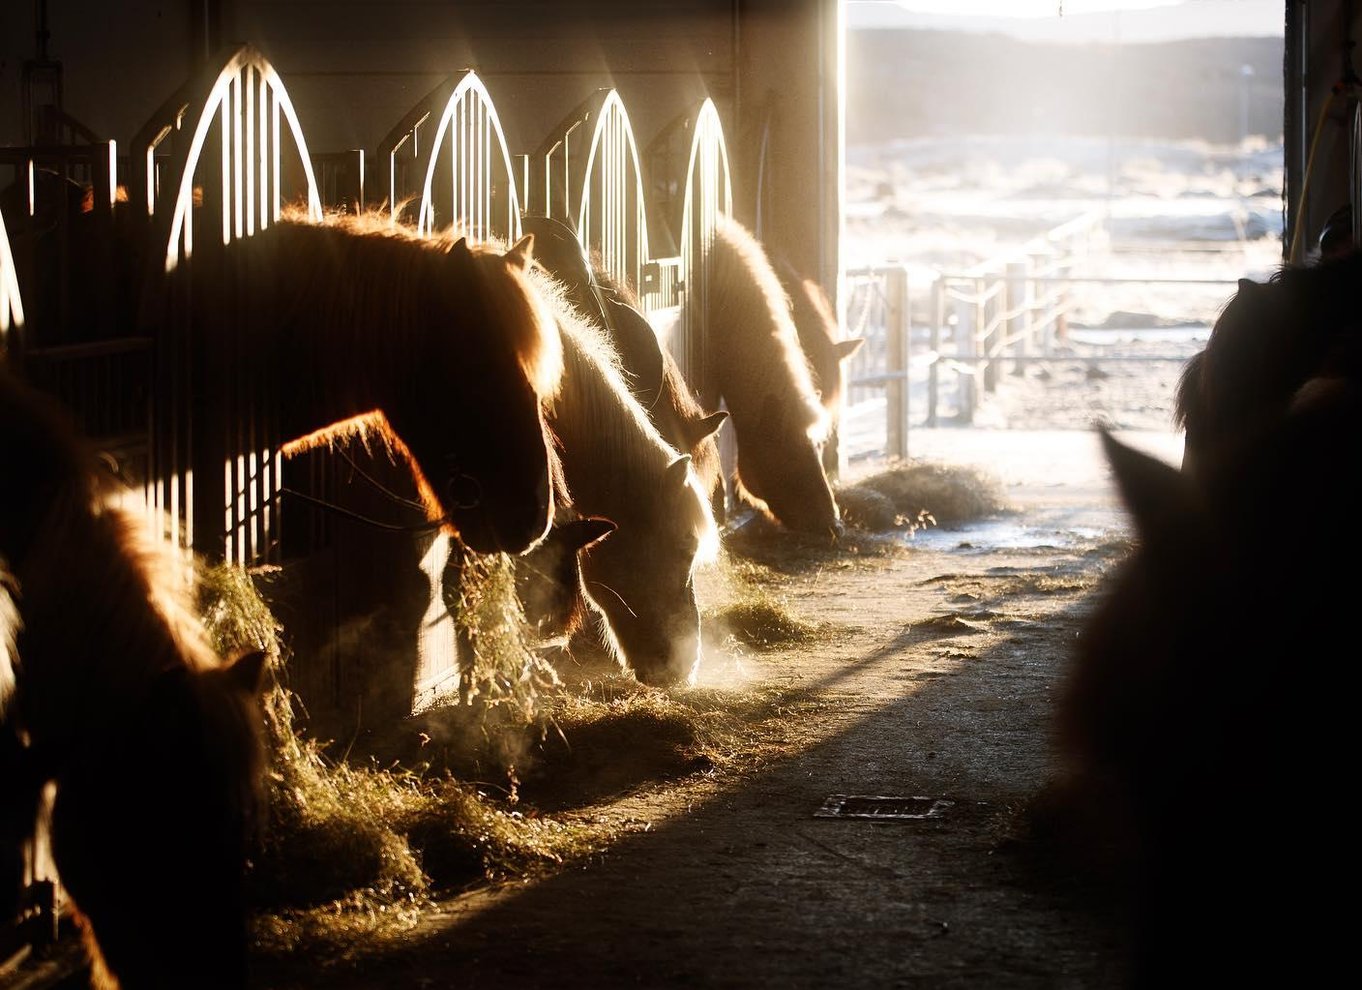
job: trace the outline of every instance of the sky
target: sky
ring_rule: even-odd
[[[1062,0],[1063,13],[1059,15],[1061,0],[847,0],[847,22],[849,29],[905,28],[1001,32],[1028,40],[1085,42],[1098,41],[1148,42],[1197,37],[1283,37],[1286,0]]]

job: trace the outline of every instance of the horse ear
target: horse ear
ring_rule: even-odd
[[[245,694],[254,697],[264,689],[264,674],[268,660],[267,654],[261,650],[255,650],[243,654],[227,664],[224,671],[228,684]]]
[[[692,457],[688,454],[682,454],[670,463],[666,470],[667,481],[676,487],[684,486],[688,479],[688,473]]]
[[[852,356],[865,342],[864,337],[842,339],[834,344],[834,351],[839,362],[846,360]]]
[[[452,246],[450,250],[450,254],[471,255],[466,237],[460,237]]]
[[[597,544],[617,530],[617,523],[607,518],[594,516],[572,521],[563,527],[565,531],[564,539],[575,550],[585,550]]]
[[[1156,458],[1138,451],[1119,442],[1103,428],[1100,433],[1103,446],[1123,500],[1130,514],[1140,537],[1144,540],[1167,538],[1185,528],[1196,513],[1196,499],[1193,484],[1184,473]]]
[[[505,257],[508,263],[523,270],[528,270],[531,261],[535,237],[533,233],[527,233],[506,253]]]
[[[709,415],[690,419],[685,422],[682,428],[687,443],[692,449],[703,441],[717,432],[730,414],[725,410],[720,410]]]

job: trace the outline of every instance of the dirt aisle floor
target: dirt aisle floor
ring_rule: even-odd
[[[1048,779],[1052,699],[1099,578],[1127,550],[1125,527],[1099,467],[1074,482],[1010,487],[1016,514],[953,530],[922,530],[899,551],[776,570],[771,592],[824,632],[811,644],[712,658],[709,681],[766,688],[776,702],[751,725],[744,760],[669,780],[649,783],[594,805],[566,809],[562,817],[629,823],[628,834],[596,857],[534,880],[479,888],[439,902],[399,938],[353,947],[345,959],[321,959],[304,952],[259,959],[256,984],[268,988],[507,987],[822,987],[1103,988],[1121,985],[1120,931],[1071,885],[1037,869],[1019,838],[1022,808]],[[940,800],[935,818],[892,821],[842,820],[814,815],[830,795],[924,796]],[[1012,450],[1035,468],[1041,455]]]

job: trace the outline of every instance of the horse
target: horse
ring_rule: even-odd
[[[1257,433],[1211,476],[1199,478],[1104,436],[1106,452],[1137,537],[1134,551],[1111,576],[1082,629],[1056,714],[1060,792],[1076,849],[1103,849],[1089,861],[1113,863],[1118,903],[1133,932],[1132,982],[1138,987],[1186,983],[1325,984],[1350,944],[1345,918],[1308,909],[1328,896],[1354,843],[1348,816],[1298,800],[1334,793],[1351,772],[1354,630],[1326,604],[1352,601],[1362,588],[1355,562],[1362,546],[1355,508],[1362,493],[1362,467],[1351,449],[1362,419],[1362,385],[1341,375],[1306,381],[1276,421],[1258,423]],[[1321,662],[1330,670],[1326,684],[1310,669]]]
[[[569,517],[553,525],[545,539],[516,559],[516,590],[526,621],[541,641],[559,638],[567,641],[581,629],[588,615],[580,557],[618,529],[613,521],[600,517]]]
[[[145,523],[119,507],[117,490],[63,407],[0,367],[0,457],[7,479],[0,487],[0,558],[6,565],[9,605],[0,609],[0,686],[8,686],[0,729],[21,742],[19,778],[5,779],[6,799],[33,810],[38,786],[55,783],[50,829],[53,858],[84,932],[97,984],[128,987],[244,987],[248,976],[244,862],[260,809],[263,758],[259,698],[266,656],[253,651],[223,662],[208,646],[173,573],[147,545]]]
[[[577,517],[596,516],[609,520],[618,528],[581,557],[582,589],[602,637],[617,659],[643,682],[658,685],[691,682],[701,663],[699,611],[693,587],[696,568],[717,558],[719,536],[709,499],[689,457],[663,440],[625,384],[617,355],[602,331],[568,302],[559,284],[540,271],[536,283],[554,308],[563,345],[564,369],[559,393],[549,402],[548,424],[554,435],[566,484],[557,515],[561,523]]]
[[[840,416],[845,364],[866,341],[863,337],[841,338],[840,325],[830,299],[818,283],[799,274],[789,261],[781,259],[775,262],[777,273],[791,304],[791,313],[801,348],[807,360],[812,384],[832,425],[836,424]]]
[[[1357,370],[1362,356],[1355,286],[1362,275],[1362,252],[1352,252],[1311,265],[1282,266],[1264,284],[1244,278],[1214,324],[1206,346],[1185,365],[1176,388],[1174,422],[1185,431],[1184,468],[1191,472],[1214,472],[1222,459],[1234,460],[1243,444],[1256,436],[1262,424],[1277,419],[1306,380],[1340,369]]]
[[[790,302],[764,249],[749,231],[731,218],[720,216],[709,253],[706,289],[706,394],[722,399],[729,413],[737,448],[736,478],[739,495],[792,531],[834,537],[840,528],[838,509],[822,466],[821,453],[831,423],[815,389],[791,314]]]
[[[378,214],[330,215],[317,222],[289,210],[279,221],[249,237],[234,240],[201,264],[197,255],[181,263],[171,277],[190,279],[194,321],[209,370],[236,368],[270,383],[286,456],[355,435],[378,440],[411,468],[427,517],[475,551],[521,553],[546,534],[553,514],[550,449],[542,402],[554,393],[562,368],[561,347],[551,313],[527,279],[534,238],[525,237],[508,249],[492,244],[471,245],[453,233],[427,238]],[[203,405],[221,409],[237,382],[233,373],[203,375]]]
[[[707,412],[697,399],[670,352],[662,346],[633,289],[612,276],[598,260],[588,258],[568,225],[549,217],[530,216],[523,219],[524,229],[536,236],[536,263],[562,284],[567,299],[602,328],[619,355],[621,367],[630,390],[662,437],[677,450],[691,455],[693,465],[717,512],[723,507],[721,466],[717,434],[728,414],[725,410]]]

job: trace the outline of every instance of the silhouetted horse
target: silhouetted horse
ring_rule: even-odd
[[[61,881],[82,916],[98,976],[105,967],[125,987],[243,987],[247,976],[246,911],[243,890],[244,857],[257,809],[261,768],[261,717],[257,703],[265,656],[255,652],[225,664],[208,648],[176,589],[178,580],[156,561],[141,539],[144,526],[113,505],[114,491],[60,409],[0,368],[0,550],[13,586],[11,615],[0,614],[0,652],[9,658],[0,670],[0,685],[13,685],[3,712],[4,730],[26,743],[12,761],[21,763],[20,780],[5,779],[5,799],[33,808],[36,787],[49,779],[57,785],[51,823],[53,854]]]
[[[541,403],[555,390],[561,370],[561,347],[551,314],[526,277],[533,241],[528,237],[508,250],[447,237],[425,238],[380,216],[336,216],[317,223],[291,215],[253,236],[236,240],[198,266],[196,256],[176,271],[191,273],[195,326],[208,352],[206,363],[241,364],[240,353],[272,383],[286,453],[300,451],[350,433],[375,433],[411,465],[430,521],[445,521],[472,550],[520,553],[545,535],[551,520],[550,452]],[[205,405],[219,404],[219,391],[235,388],[235,377],[225,373],[203,382]],[[233,328],[230,334],[206,331],[216,327]]]
[[[1362,367],[1362,309],[1358,303],[1357,285],[1362,284],[1362,253],[1356,252],[1308,266],[1282,267],[1264,284],[1244,278],[1217,320],[1205,348],[1186,364],[1177,387],[1175,421],[1186,430],[1184,464],[1190,471],[1214,471],[1221,460],[1233,460],[1247,438],[1254,439],[1264,423],[1278,419],[1302,384],[1315,375],[1341,373],[1355,376]]]
[[[1078,641],[1078,654],[1058,711],[1065,802],[1086,825],[1076,837],[1079,846],[1105,834],[1116,848],[1134,925],[1135,985],[1324,985],[1351,950],[1350,920],[1326,907],[1356,873],[1349,865],[1356,835],[1349,816],[1332,803],[1354,773],[1355,629],[1343,614],[1358,598],[1362,464],[1354,450],[1362,418],[1362,388],[1344,378],[1307,381],[1275,423],[1259,418],[1253,440],[1203,482],[1104,436],[1107,452],[1137,536],[1136,548],[1106,588]]]
[[[766,254],[752,234],[731,218],[720,217],[709,256],[706,324],[706,391],[722,399],[730,414],[737,447],[738,492],[790,529],[810,534],[833,535],[839,528],[838,510],[822,466],[821,451],[830,423],[816,393],[791,315],[790,302]]]
[[[695,568],[717,555],[718,534],[709,501],[687,455],[681,454],[663,439],[623,382],[617,356],[602,332],[566,301],[559,285],[541,273],[542,294],[555,302],[564,355],[564,373],[559,393],[550,404],[549,423],[558,441],[559,455],[569,497],[558,509],[562,523],[580,515],[608,518],[618,529],[581,556],[584,593],[604,619],[601,633],[620,659],[644,682],[659,684],[690,680],[700,663],[700,623],[693,582]]]
[[[840,327],[833,305],[820,285],[811,279],[803,277],[787,262],[782,260],[776,265],[782,286],[790,299],[792,316],[801,348],[807,360],[812,383],[832,424],[840,418],[844,363],[865,343],[863,337],[841,339]]]

